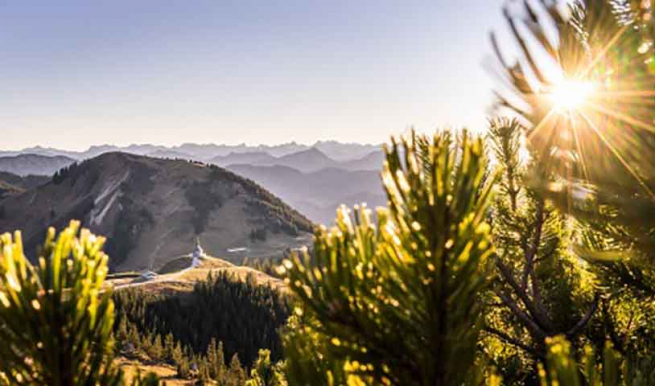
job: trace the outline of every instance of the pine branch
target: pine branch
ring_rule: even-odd
[[[543,199],[539,199],[537,205],[536,220],[534,226],[534,235],[528,251],[525,253],[526,263],[523,271],[522,280],[522,288],[527,288],[529,276],[533,269],[534,264],[534,260],[537,254],[541,240],[543,226],[545,221],[544,210],[544,203]]]
[[[487,326],[483,330],[497,337],[503,341],[510,344],[515,346],[533,355],[542,359],[546,359],[544,355],[536,350],[532,347],[506,334],[499,330],[492,327]]]
[[[532,334],[537,340],[543,340],[548,334],[526,314],[521,310],[511,297],[497,290],[496,294],[507,307],[511,310],[514,315]]]
[[[572,328],[566,333],[567,339],[573,339],[588,323],[598,308],[600,299],[598,292],[594,297],[592,304],[581,320]]]
[[[113,361],[114,339],[111,332],[114,321],[114,304],[111,298],[111,290],[102,291],[107,272],[108,256],[101,251],[105,238],[95,236],[85,229],[80,230],[80,223],[72,220],[70,225],[57,235],[53,228],[48,229],[45,243],[40,252],[39,266],[33,266],[24,254],[21,234],[17,231],[13,238],[8,233],[0,236],[0,318],[0,336],[4,345],[0,345],[0,384],[40,384],[57,386],[72,385],[85,385],[112,386],[123,384],[122,374]],[[136,378],[133,385],[156,384],[156,379],[149,380]]]
[[[602,300],[602,307],[603,321],[604,327],[608,330],[607,334],[614,347],[622,354],[626,355],[624,342],[620,339],[616,330],[614,324],[610,319],[609,311],[606,300]]]
[[[529,297],[525,289],[523,288],[517,283],[508,267],[504,265],[500,259],[496,257],[496,264],[505,280],[512,288],[530,314],[540,326],[542,328],[547,331],[553,331],[554,329],[553,325],[544,309],[538,309],[531,299]]]
[[[288,333],[285,342],[290,384],[326,384],[324,373],[329,371],[333,384],[354,384],[350,376],[357,376],[362,384],[440,385],[463,384],[476,372],[476,351],[483,320],[483,299],[478,295],[486,290],[492,253],[491,228],[486,222],[488,205],[495,177],[486,178],[486,157],[482,140],[473,138],[466,133],[454,140],[452,134],[440,133],[431,138],[414,135],[386,148],[387,157],[382,176],[389,204],[388,209],[378,209],[375,225],[370,210],[356,208],[353,217],[345,207],[339,210],[335,228],[317,230],[312,253],[295,254],[284,264],[290,289],[302,305],[301,314],[307,320],[301,334]],[[307,359],[307,355],[320,355],[321,363]],[[343,363],[366,364],[345,368]]]

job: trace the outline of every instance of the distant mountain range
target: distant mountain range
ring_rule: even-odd
[[[51,175],[60,169],[75,162],[74,159],[64,156],[49,156],[34,154],[21,154],[17,155],[0,157],[0,171],[14,174],[19,176],[36,175]]]
[[[257,184],[220,167],[180,160],[165,160],[125,153],[108,153],[78,164],[72,165],[41,185],[20,187],[25,183],[25,178],[4,174],[0,190],[9,187],[12,191],[0,198],[0,233],[21,229],[27,253],[34,252],[43,239],[47,226],[62,228],[72,219],[79,219],[93,231],[108,237],[107,251],[111,257],[111,265],[114,269],[125,270],[149,268],[154,269],[167,263],[169,259],[191,252],[196,237],[200,238],[206,251],[212,255],[229,257],[229,249],[246,248],[256,256],[281,254],[285,248],[307,244],[313,225],[308,219]]]
[[[227,155],[213,158],[210,162],[227,168],[242,176],[254,180],[317,223],[332,224],[336,216],[336,209],[343,204],[350,206],[357,204],[366,203],[371,207],[386,205],[386,197],[383,191],[380,176],[384,155],[381,150],[375,150],[358,159],[338,161],[328,156],[316,147],[279,157],[275,157],[265,152],[231,153]]]
[[[317,223],[332,224],[337,207],[342,204],[351,205],[366,202],[372,207],[386,204],[386,198],[383,192],[379,175],[384,158],[382,150],[377,146],[354,144],[344,144],[332,141],[318,142],[312,147],[291,143],[274,146],[247,146],[207,145],[187,144],[171,148],[152,145],[134,145],[121,149],[135,156],[159,159],[200,162],[204,165],[211,164],[226,168],[259,184]],[[20,176],[35,175],[47,176],[46,181],[58,170],[66,166],[74,167],[88,157],[92,160],[117,148],[113,146],[97,146],[80,153],[62,152],[58,150],[38,147],[24,150],[37,152],[41,154],[17,154],[0,157],[0,170]],[[2,197],[14,196],[27,189],[6,179],[2,188]]]
[[[380,149],[380,145],[374,145],[350,143],[343,143],[335,141],[319,141],[312,145],[307,145],[291,142],[278,145],[248,145],[244,144],[236,145],[198,144],[187,143],[182,145],[169,147],[149,144],[133,145],[122,147],[110,145],[93,146],[86,150],[78,152],[38,146],[16,151],[0,151],[0,157],[14,156],[24,154],[32,154],[46,156],[64,156],[78,161],[93,158],[99,155],[110,152],[120,152],[164,158],[175,158],[192,159],[198,161],[208,161],[217,157],[225,156],[231,153],[251,153],[255,152],[266,153],[274,157],[281,157],[312,148],[316,148],[332,159],[338,161],[348,161],[362,158],[370,153]]]
[[[266,152],[260,151],[250,151],[248,152],[232,152],[226,155],[220,155],[208,160],[208,162],[220,166],[226,166],[234,164],[248,164],[253,165],[274,163],[278,158]]]
[[[231,165],[228,169],[263,186],[317,223],[332,224],[336,216],[336,209],[343,204],[350,206],[357,204],[366,203],[372,208],[386,205],[386,197],[383,190],[379,171],[351,171],[335,168],[330,168],[308,173],[304,173],[287,166]]]
[[[339,161],[332,158],[316,147],[313,147],[308,149],[278,157],[273,156],[265,152],[231,153],[227,155],[215,157],[208,161],[219,166],[228,167],[234,165],[269,166],[286,166],[305,173],[311,173],[325,169],[341,169],[349,171],[380,171],[384,155],[381,150],[374,150],[361,158]]]

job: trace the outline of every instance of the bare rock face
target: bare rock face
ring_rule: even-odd
[[[219,167],[181,160],[164,160],[122,153],[109,153],[71,166],[58,174],[51,182],[0,201],[0,232],[22,230],[27,252],[35,251],[38,244],[42,241],[48,226],[62,228],[72,219],[80,219],[86,227],[99,234],[107,236],[106,250],[110,256],[110,264],[113,269],[122,270],[156,268],[181,255],[188,254],[198,237],[208,255],[223,256],[233,248],[247,248],[261,255],[281,253],[283,249],[307,242],[312,226],[310,221],[257,184]]]

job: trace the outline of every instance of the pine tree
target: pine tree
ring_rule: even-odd
[[[178,377],[185,378],[189,375],[189,366],[188,361],[182,349],[180,342],[177,342],[174,349],[172,353],[172,360],[173,364],[176,368]]]
[[[39,266],[33,266],[24,255],[20,231],[16,232],[13,238],[8,233],[0,236],[0,323],[0,336],[3,342],[0,346],[0,383],[11,385],[114,385],[123,384],[122,375],[113,363],[113,352],[114,342],[111,334],[115,315],[110,290],[102,288],[108,271],[107,266],[108,257],[101,251],[105,239],[95,236],[85,229],[79,230],[80,222],[73,222],[57,236],[53,228],[48,229],[45,243],[39,254]],[[144,380],[137,378],[133,384],[156,384],[156,379]]]
[[[164,356],[166,361],[170,362],[174,362],[175,360],[175,355],[176,357],[175,351],[176,347],[175,340],[172,333],[168,333],[165,338],[164,343]]]
[[[118,341],[121,346],[123,346],[128,340],[128,335],[129,337],[128,330],[127,318],[124,314],[120,316],[120,320],[116,334],[117,341]]]
[[[198,375],[197,377],[201,384],[205,384],[209,383],[212,378],[210,377],[209,370],[208,362],[206,357],[200,357],[197,359],[198,363]]]
[[[152,332],[147,333],[149,334],[142,335],[141,340],[140,347],[143,352],[149,356],[152,354],[153,341],[153,337]]]
[[[576,238],[568,248],[588,262],[596,286],[606,292],[599,303],[601,321],[587,334],[597,341],[608,340],[612,349],[604,352],[605,360],[616,365],[585,365],[586,371],[578,373],[574,358],[581,356],[574,343],[560,337],[549,341],[545,384],[635,384],[634,371],[645,385],[655,369],[650,359],[653,347],[655,272],[652,267],[655,242],[655,225],[652,214],[655,210],[654,185],[655,137],[653,133],[655,110],[652,106],[652,91],[655,84],[655,71],[653,67],[655,30],[652,2],[621,0],[580,0],[563,5],[543,2],[540,9],[526,1],[524,18],[506,13],[510,28],[519,46],[520,62],[507,63],[496,40],[494,44],[506,77],[513,88],[511,94],[501,94],[500,104],[516,112],[527,126],[527,144],[539,166],[531,183],[540,193],[549,198],[565,213],[575,217]],[[594,351],[598,357],[604,349],[596,347]],[[598,376],[595,366],[602,368],[603,376]],[[530,28],[520,29],[518,23],[526,23]],[[576,100],[569,99],[577,91]]]
[[[215,371],[216,379],[222,379],[226,373],[225,356],[223,348],[223,343],[219,342],[216,352],[216,362],[214,370]]]
[[[209,374],[210,378],[217,380],[222,378],[224,374],[225,370],[225,363],[224,359],[223,346],[221,341],[217,346],[216,338],[212,338],[208,347],[206,356]]]
[[[548,348],[546,366],[540,366],[539,372],[541,385],[548,386],[580,386],[584,385],[597,386],[615,386],[650,385],[655,383],[655,360],[651,357],[642,357],[637,366],[625,362],[609,341],[603,349],[596,352],[586,345],[583,355],[575,356],[575,351],[570,342],[563,336],[551,337],[546,342]]]
[[[250,378],[245,385],[248,386],[281,386],[286,385],[284,375],[280,365],[273,364],[270,359],[270,350],[260,350],[259,355],[252,368]]]
[[[150,350],[149,356],[153,359],[159,361],[164,359],[164,348],[162,344],[161,335],[157,334],[154,339],[154,341]]]
[[[246,374],[244,370],[238,357],[238,354],[234,354],[231,359],[228,371],[226,378],[226,385],[231,386],[241,386],[245,384],[246,378]]]
[[[190,362],[186,356],[184,356],[180,358],[180,359],[177,363],[176,369],[177,371],[177,376],[181,378],[187,378],[190,376],[191,370]]]
[[[377,213],[377,226],[372,223],[370,210],[356,208],[353,218],[343,207],[339,212],[336,227],[331,230],[321,229],[316,233],[312,254],[306,253],[284,262],[290,289],[301,303],[296,310],[301,325],[286,334],[287,376],[290,383],[299,385],[361,383],[416,385],[454,385],[476,376],[476,346],[482,321],[480,293],[485,287],[485,279],[492,251],[489,226],[485,221],[493,178],[486,179],[486,158],[482,140],[464,133],[457,142],[449,132],[443,132],[430,138],[413,135],[399,146],[395,141],[387,152],[383,173],[383,180],[390,207]],[[306,359],[308,355],[317,356],[318,362]]]
[[[493,229],[493,240],[497,251],[495,261],[498,284],[492,290],[492,301],[501,303],[487,310],[485,331],[521,353],[507,356],[508,350],[489,352],[492,357],[501,352],[505,357],[503,365],[498,364],[499,371],[510,367],[507,361],[535,360],[543,362],[546,358],[546,338],[564,334],[569,339],[576,339],[582,334],[592,318],[598,315],[600,294],[585,282],[586,266],[564,248],[568,242],[569,234],[564,216],[560,213],[526,182],[527,170],[547,170],[535,161],[536,156],[522,162],[519,154],[523,127],[515,120],[499,119],[491,122],[489,133],[494,155],[502,171],[497,194],[492,207]],[[529,366],[522,368],[529,378],[535,375],[534,369]],[[503,374],[507,382],[509,374]]]
[[[128,326],[128,342],[133,346],[131,347],[135,350],[141,350],[141,339],[137,330],[136,326],[135,326],[131,324],[129,325]]]
[[[621,0],[579,0],[566,5],[554,4],[537,9],[526,2],[525,20],[507,14],[507,19],[520,49],[521,63],[509,63],[504,59],[497,41],[495,47],[512,89],[509,94],[501,94],[500,103],[517,113],[528,127],[529,144],[554,177],[544,181],[535,180],[543,191],[563,208],[609,235],[612,243],[600,246],[642,257],[652,261],[655,257],[655,225],[651,214],[655,212],[655,170],[651,167],[655,162],[655,111],[652,107],[652,91],[655,86],[655,72],[653,66],[655,31],[652,2]],[[578,100],[567,103],[566,90],[576,94]],[[524,22],[532,28],[518,29],[518,25]],[[528,40],[536,42],[539,47],[524,43]],[[550,36],[555,31],[557,44]]]

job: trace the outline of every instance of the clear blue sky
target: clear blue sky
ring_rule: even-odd
[[[488,31],[504,27],[501,12],[502,0],[239,0],[65,1],[9,1],[0,3],[0,149],[15,149],[35,145],[80,149],[103,143],[123,145],[133,143],[179,144],[184,142],[247,143],[313,142],[322,139],[378,143],[413,126],[424,131],[447,125],[483,130],[493,81],[481,65],[491,53]]]

